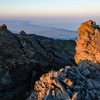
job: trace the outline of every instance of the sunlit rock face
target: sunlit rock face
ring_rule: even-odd
[[[40,78],[40,80],[36,81],[35,84],[34,89],[39,92],[36,92],[34,91],[27,100],[99,100],[100,98],[100,69],[99,71],[100,65],[98,64],[96,64],[90,61],[82,61],[77,65],[79,66],[65,66],[65,68],[62,68],[58,71],[51,71],[46,74],[42,75]]]
[[[95,22],[91,20],[88,21],[83,23],[82,23],[78,30],[78,33],[79,37],[76,41],[77,46],[76,47],[76,53],[74,59],[75,57],[75,61],[77,64],[82,60],[89,60],[94,62],[95,63],[99,63],[100,65],[100,29],[99,25],[96,25],[96,22]]]

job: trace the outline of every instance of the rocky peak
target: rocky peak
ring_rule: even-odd
[[[94,62],[95,63],[100,63],[100,29],[99,25],[96,25],[96,22],[95,22],[91,20],[88,21],[83,23],[82,23],[79,28],[78,31],[79,38],[76,40],[76,45],[77,43],[76,49],[75,60],[77,64],[82,60],[89,60]]]
[[[0,28],[3,29],[7,29],[7,26],[5,24],[1,24],[3,25],[0,25]]]
[[[26,34],[24,30],[20,30],[20,33],[19,34],[23,35],[27,35]]]

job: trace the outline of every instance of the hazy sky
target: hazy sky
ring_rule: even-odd
[[[100,23],[100,0],[0,0],[0,19],[5,19],[12,20],[16,19],[21,20],[31,20],[35,22],[36,23],[44,23],[48,22],[48,23],[52,22],[59,23],[57,22],[62,23],[66,22],[70,23],[68,24],[75,23],[87,20],[92,19],[99,22],[97,23]]]

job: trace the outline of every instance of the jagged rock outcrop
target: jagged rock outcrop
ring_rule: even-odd
[[[89,21],[82,23],[79,29],[78,28],[78,33],[79,37],[77,41],[76,39],[76,45],[77,43],[76,49],[75,60],[78,65],[79,66],[66,66],[66,67],[61,69],[58,71],[52,71],[48,73],[41,76],[39,81],[36,81],[34,88],[35,90],[30,96],[27,100],[100,100],[100,49],[100,27],[93,21],[89,20]],[[37,92],[38,90],[38,94]]]
[[[21,33],[19,34],[14,34],[8,30],[6,25],[3,25],[0,29],[0,100],[4,99],[11,100],[15,100],[15,97],[19,97],[16,99],[23,97],[20,95],[22,95],[28,91],[33,88],[34,82],[44,73],[46,73],[52,69],[57,70],[60,68],[65,66],[66,65],[74,65],[74,59],[73,59],[75,52],[74,47],[75,49],[75,42],[70,40],[66,41],[68,40],[61,41],[63,40],[56,40],[49,38],[44,37],[35,35],[36,34],[26,34],[23,30],[19,32]]]
[[[95,22],[91,20],[88,21],[83,23],[82,23],[79,29],[78,28],[78,33],[79,37],[76,41],[77,46],[76,47],[75,61],[77,64],[82,60],[89,60],[94,62],[95,63],[99,63],[100,65],[100,29],[99,25],[96,25],[96,22]]]
[[[39,81],[36,81],[35,86],[35,90],[39,91],[37,95],[36,92],[33,92],[27,100],[99,100],[100,98],[100,65],[98,64],[96,64],[90,61],[82,61],[77,65],[79,66],[66,66],[66,67],[61,69],[58,71],[52,71],[48,73],[41,76]]]
[[[4,29],[2,28],[7,29],[7,26],[4,24],[2,24],[1,26],[0,24],[0,28],[2,29]]]
[[[24,31],[25,30],[20,30],[20,33],[18,34],[27,35]]]

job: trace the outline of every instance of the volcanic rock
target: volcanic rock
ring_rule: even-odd
[[[42,36],[38,36],[34,34],[26,34],[23,29],[22,31],[21,29],[20,34],[14,34],[10,31],[8,30],[6,25],[1,25],[0,28],[0,100],[4,99],[11,100],[18,100],[19,98],[23,100],[25,100],[26,94],[26,93],[32,89],[35,82],[42,74],[46,73],[51,70],[57,70],[66,65],[74,65],[75,63],[73,58],[75,53],[75,41],[69,40],[56,40],[49,38],[44,37]],[[59,94],[58,91],[57,94]]]
[[[4,29],[2,28],[7,29],[7,26],[5,24],[1,24],[3,25],[0,25],[0,28]]]
[[[82,23],[79,29],[78,28],[78,33],[79,37],[77,41],[76,39],[76,45],[77,43],[76,49],[75,60],[78,65],[79,66],[65,66],[65,68],[62,68],[58,71],[52,71],[48,73],[41,76],[40,79],[41,80],[36,81],[34,88],[35,90],[33,91],[38,91],[37,100],[100,100],[100,49],[100,29],[99,25],[95,25],[97,24],[93,21],[89,20],[89,21]],[[35,99],[31,97],[35,97],[34,93],[33,95],[32,93],[29,98],[26,100],[35,100]]]
[[[37,100],[99,100],[100,98],[100,78],[98,81],[98,79],[100,76],[100,72],[99,67],[95,67],[96,71],[95,73],[92,69],[91,71],[91,67],[95,65],[96,66],[98,65],[94,64],[96,63],[90,64],[90,61],[81,61],[78,66],[74,66],[68,67],[67,66],[62,70],[64,71],[61,71],[62,69],[58,71],[52,71],[48,73],[41,76],[39,81],[36,81],[35,85],[34,87],[37,92],[38,90]],[[32,93],[28,99],[26,100],[35,100],[36,96]],[[79,66],[82,64],[84,64],[85,67],[86,65],[86,70],[83,69],[83,66]],[[92,75],[93,75],[95,76],[93,77],[88,77]],[[87,73],[87,71],[88,70],[88,75],[86,74],[83,74],[85,73]],[[83,70],[85,72],[83,73],[82,74]],[[67,68],[67,72],[65,71]],[[65,74],[66,76],[62,75]],[[67,85],[66,83],[67,81]],[[32,98],[33,97],[35,98]]]
[[[100,63],[100,29],[99,25],[96,25],[96,22],[95,22],[91,20],[88,21],[83,23],[82,23],[79,29],[78,28],[78,33],[79,37],[76,41],[77,46],[76,47],[76,53],[74,59],[75,57],[75,61],[77,64],[82,60],[89,60],[95,63]]]
[[[19,34],[25,35],[27,34],[23,31],[25,30],[20,30],[20,33]]]

